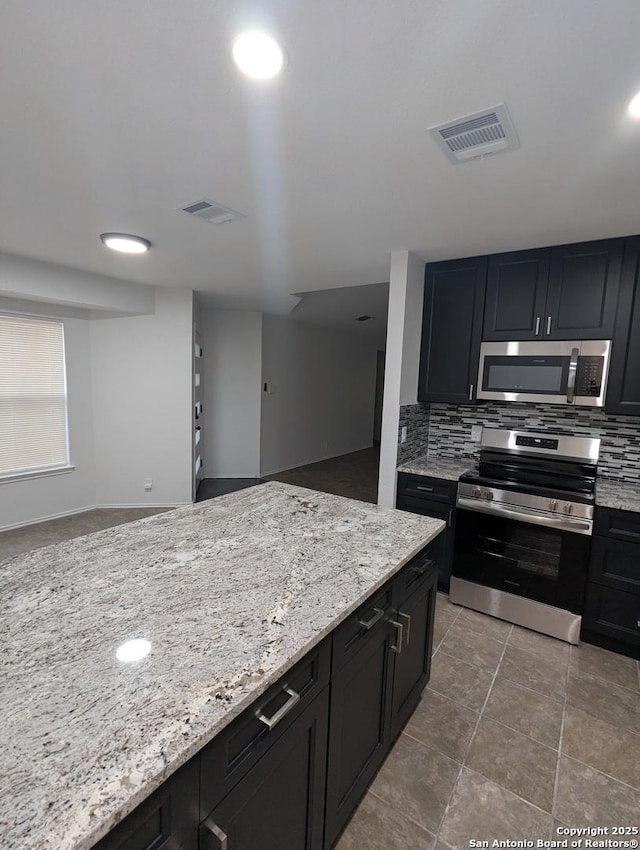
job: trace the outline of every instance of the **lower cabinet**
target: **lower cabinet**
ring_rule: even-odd
[[[228,726],[97,845],[94,850],[330,850],[388,752],[393,741],[412,712],[429,677],[438,562],[441,551],[441,534],[323,641]]]
[[[582,640],[636,658],[640,658],[640,514],[603,508],[597,508],[595,516],[595,534],[592,542],[590,563],[581,634]]]
[[[383,592],[336,630],[333,647],[325,838],[325,849],[329,850],[386,756],[393,741],[412,713],[429,678],[437,581],[437,562],[439,540],[411,562]]]
[[[284,850],[322,850],[326,773],[326,761],[328,718],[328,689],[324,690],[284,733],[244,778],[211,812],[200,825],[200,850]]]

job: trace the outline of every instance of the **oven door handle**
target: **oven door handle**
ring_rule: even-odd
[[[588,520],[581,520],[564,516],[536,513],[530,512],[521,508],[515,508],[495,503],[484,502],[458,495],[456,504],[458,508],[484,513],[501,517],[508,517],[519,521],[551,527],[567,531],[588,535],[592,535],[592,522]]]

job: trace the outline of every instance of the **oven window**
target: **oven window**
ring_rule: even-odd
[[[538,393],[548,395],[566,395],[569,361],[569,357],[486,356],[484,360],[483,389],[489,391]]]
[[[558,529],[463,509],[457,509],[453,574],[470,581],[578,612],[581,608],[590,547],[590,538]]]

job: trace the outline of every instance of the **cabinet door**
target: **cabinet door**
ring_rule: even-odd
[[[393,632],[386,613],[356,652],[350,653],[346,662],[338,671],[333,666],[330,714],[330,732],[327,777],[327,792],[325,834],[325,847],[330,848],[386,756],[390,743],[391,691],[394,655],[391,650]]]
[[[440,534],[441,546],[441,554],[438,560],[438,589],[448,593],[449,589],[452,565],[455,534],[455,520],[456,510],[455,506],[418,498],[398,494],[396,507],[399,509],[443,520],[447,523],[447,528]]]
[[[591,339],[612,339],[620,285],[623,239],[613,239],[594,242],[560,246],[552,248],[543,338],[572,340]]]
[[[606,409],[608,413],[640,416],[640,238],[626,239],[624,255],[621,289],[614,334],[606,401]]]
[[[588,583],[582,627],[582,639],[588,642],[601,643],[590,638],[600,635],[616,642],[615,649],[636,658],[640,657],[640,595],[630,593],[593,583]]]
[[[487,258],[482,257],[431,264],[426,267],[418,400],[423,402],[474,403],[479,359],[486,280]]]
[[[596,583],[609,586],[615,589],[640,595],[640,544],[594,536],[592,544],[589,571],[589,580]]]
[[[93,850],[198,850],[198,812],[199,758],[196,756],[162,785],[160,789],[137,807],[130,815],[95,846]]]
[[[322,850],[323,840],[324,790],[325,786],[328,704],[328,689],[324,690],[276,742],[252,769],[208,816],[200,826],[200,850],[315,850]]]
[[[396,640],[396,656],[393,689],[392,722],[392,738],[402,729],[412,713],[430,676],[437,579],[437,570],[431,569],[425,575],[423,580],[416,583],[415,589],[405,599],[400,601],[397,613],[397,621],[401,626],[401,631]]]
[[[549,272],[550,248],[539,249],[492,255],[489,260],[482,340],[490,341],[533,340],[541,338],[544,326],[544,316]]]

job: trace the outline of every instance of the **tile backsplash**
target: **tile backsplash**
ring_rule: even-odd
[[[398,463],[404,463],[426,452],[441,457],[476,457],[480,444],[471,440],[472,425],[596,437],[601,439],[600,457],[598,469],[600,476],[640,484],[640,418],[608,415],[601,410],[585,408],[566,408],[556,405],[543,405],[514,403],[501,405],[458,406],[441,404],[403,406],[400,413],[400,426],[407,425],[407,442],[398,446]],[[425,448],[425,430],[428,435]]]

